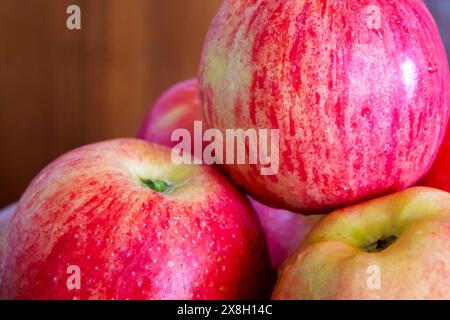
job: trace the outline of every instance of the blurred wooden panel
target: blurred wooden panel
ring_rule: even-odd
[[[196,75],[202,43],[210,22],[221,3],[221,0],[73,0],[2,0],[0,10],[0,207],[18,198],[29,182],[47,163],[68,150],[85,144],[110,138],[134,136],[148,108],[161,91],[173,83]],[[66,27],[66,7],[71,4],[80,5],[82,13],[82,31],[69,31]]]

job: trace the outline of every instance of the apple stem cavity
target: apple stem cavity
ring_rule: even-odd
[[[142,183],[148,188],[156,192],[161,193],[166,193],[168,192],[170,188],[169,184],[164,181],[160,180],[155,180],[155,181],[148,179],[141,179]]]
[[[384,250],[394,243],[397,239],[397,237],[395,236],[389,236],[389,237],[382,239],[380,239],[373,243],[367,246],[367,248],[366,248],[369,253],[375,253],[380,252]]]

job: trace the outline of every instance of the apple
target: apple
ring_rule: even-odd
[[[298,249],[280,269],[279,278],[272,296],[277,299],[450,299],[450,194],[440,190],[423,187],[417,187],[351,207],[339,210],[325,217],[311,232]]]
[[[249,197],[250,202],[261,223],[267,241],[271,262],[272,268],[276,269],[291,255],[309,232],[324,216],[317,215],[307,216],[290,212],[285,210],[273,208],[267,206]]]
[[[450,131],[450,127],[449,127],[445,136],[443,144],[437,156],[437,157],[430,170],[421,182],[420,181],[418,185],[432,187],[436,188],[450,192]]]
[[[17,204],[14,203],[0,210],[0,258],[3,252],[4,238],[4,234],[5,236],[7,226],[12,217],[15,211]],[[1,263],[0,265],[0,270],[1,268]]]
[[[212,167],[196,165],[173,165],[169,148],[135,139],[121,139],[94,144],[71,151],[53,162],[36,177],[22,197],[7,231],[0,277],[0,298],[15,299],[257,299],[266,297],[270,275],[268,253],[260,225],[244,196]]]
[[[194,130],[194,121],[201,121],[203,117],[199,98],[198,83],[197,79],[190,79],[176,84],[171,87],[159,97],[148,113],[138,134],[138,138],[148,141],[171,147],[175,147],[179,141],[172,141],[171,136],[176,129],[186,129],[193,134]],[[191,150],[195,150],[193,140]],[[201,152],[197,152],[196,155],[201,156]]]
[[[0,210],[0,242],[6,229],[7,225],[15,211],[17,205],[18,204],[14,203]]]
[[[417,183],[429,169],[443,139],[449,115],[449,91],[450,76],[446,54],[437,28],[431,15],[422,1],[322,1],[316,0],[294,1],[239,1],[225,0],[211,26],[204,46],[199,78],[199,86],[205,121],[208,128],[226,129],[280,129],[279,145],[280,169],[276,175],[260,175],[261,164],[232,164],[225,166],[235,183],[242,187],[254,197],[270,206],[284,208],[291,211],[312,213],[342,207],[384,194],[404,189]]]

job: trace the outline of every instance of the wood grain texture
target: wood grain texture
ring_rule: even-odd
[[[148,108],[162,91],[175,82],[196,76],[202,43],[212,18],[220,5],[221,0],[95,0],[68,0],[2,0],[0,11],[0,207],[18,199],[32,178],[48,163],[66,151],[85,144],[112,138],[134,136]],[[66,27],[66,7],[71,4],[80,5],[82,13],[82,31],[69,31]]]

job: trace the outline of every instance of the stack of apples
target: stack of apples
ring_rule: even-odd
[[[274,1],[225,1],[210,27],[202,54],[199,77],[173,86],[157,100],[146,118],[137,139],[121,139],[85,146],[67,153],[46,167],[32,182],[15,207],[0,215],[0,298],[11,299],[265,299],[450,299],[450,133],[445,134],[450,113],[450,74],[446,54],[433,19],[422,0],[374,1],[357,0],[337,1],[310,0]],[[196,136],[194,121],[202,122],[204,130],[214,129],[225,134],[228,129],[266,129],[279,131],[278,151],[279,169],[271,175],[261,175],[262,163],[174,164],[173,154],[180,142],[173,134],[178,128]],[[208,143],[192,140],[192,152],[200,160]],[[248,156],[251,146],[243,151]]]

